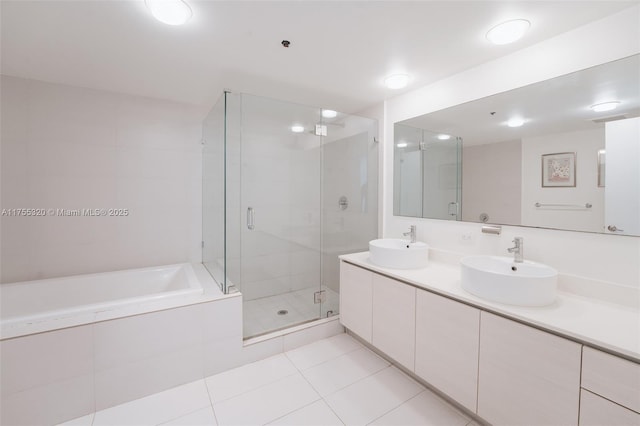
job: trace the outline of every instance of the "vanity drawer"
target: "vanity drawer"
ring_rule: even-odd
[[[584,345],[582,363],[582,387],[592,392],[637,412],[640,412],[640,364],[635,363],[586,346]]]
[[[580,415],[579,426],[634,426],[640,424],[640,414],[639,414],[583,389],[581,392]]]

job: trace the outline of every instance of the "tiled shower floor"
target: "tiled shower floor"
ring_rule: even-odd
[[[80,426],[125,425],[176,425],[185,426],[208,425],[344,425],[425,425],[476,426],[478,425],[455,408],[366,348],[347,334],[340,334],[272,357],[162,392],[88,415],[63,424]]]
[[[318,287],[311,287],[287,293],[243,302],[243,334],[245,338],[259,335],[271,331],[277,330],[301,323],[327,316],[327,312],[337,314],[339,303],[339,294],[323,285],[321,290],[325,290],[325,301],[321,304],[314,304],[314,293],[318,291]],[[284,316],[277,313],[284,310],[288,312]]]

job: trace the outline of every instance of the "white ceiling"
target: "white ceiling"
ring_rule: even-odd
[[[3,0],[1,4],[1,70],[3,74],[77,86],[108,90],[203,105],[212,105],[224,89],[267,96],[347,112],[356,112],[402,92],[388,90],[381,85],[384,76],[395,71],[406,71],[414,77],[407,91],[504,55],[637,4],[637,1],[469,1],[216,1],[188,0],[195,17],[184,27],[172,27],[153,20],[142,0],[12,1]],[[531,29],[522,40],[512,45],[494,47],[483,36],[494,24],[513,18],[526,18],[532,22]],[[280,43],[284,39],[291,40],[291,47],[285,50]]]

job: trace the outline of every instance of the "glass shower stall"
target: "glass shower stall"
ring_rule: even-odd
[[[339,254],[368,250],[368,241],[376,238],[378,219],[377,197],[378,163],[377,122],[371,119],[245,94],[225,92],[203,122],[203,263],[225,293],[240,291],[243,296],[243,330],[247,338],[338,314],[339,278]]]

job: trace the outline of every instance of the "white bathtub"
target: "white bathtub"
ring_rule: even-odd
[[[0,337],[4,339],[37,332],[41,332],[103,320],[110,319],[129,314],[137,314],[157,308],[174,306],[187,298],[203,294],[203,287],[194,269],[194,264],[181,264],[57,278],[0,284]]]
[[[237,365],[242,353],[242,299],[240,293],[224,295],[202,264],[181,264],[175,265],[6,284],[0,284],[0,369],[3,373],[0,418],[0,425],[39,425],[59,423],[200,379]],[[5,381],[4,372],[10,373]]]

